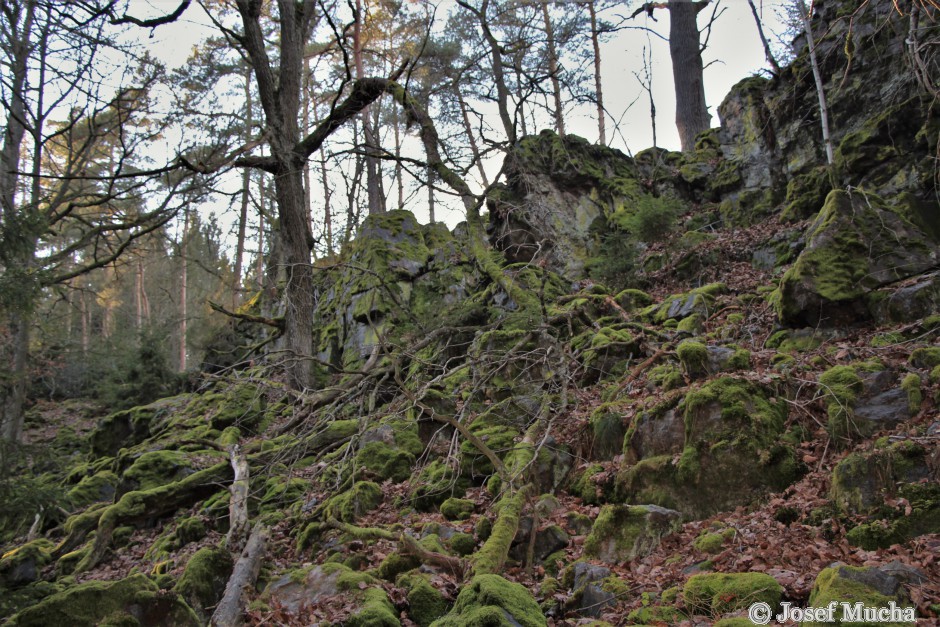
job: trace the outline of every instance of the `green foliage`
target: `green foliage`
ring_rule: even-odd
[[[602,235],[596,256],[589,261],[587,270],[590,277],[615,289],[620,289],[634,284],[636,280],[636,271],[638,264],[639,248],[637,243],[630,233],[619,230],[612,230]]]
[[[0,473],[0,513],[0,544],[26,532],[34,521],[37,515],[42,515],[46,522],[61,520],[60,505],[68,502],[67,495],[68,488],[55,474],[42,472],[42,467],[54,467],[49,451],[30,448],[0,440],[0,458],[5,466]]]
[[[680,213],[680,206],[674,199],[644,195],[639,198],[635,205],[632,213],[626,218],[624,227],[637,239],[646,242],[653,242],[661,240],[675,230],[677,219]]]

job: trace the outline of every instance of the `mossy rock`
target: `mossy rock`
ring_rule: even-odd
[[[820,623],[812,622],[803,623],[807,627],[821,627],[825,625],[861,624],[902,626],[912,624],[909,622],[899,623],[877,622],[873,623],[855,622],[843,622],[847,618],[844,614],[842,603],[854,604],[859,603],[866,607],[885,608],[893,603],[903,607],[911,607],[902,596],[898,581],[873,567],[855,567],[843,565],[835,565],[821,571],[815,580],[809,599],[808,605],[814,607],[828,607],[830,603],[836,602],[835,622]]]
[[[683,598],[686,604],[698,614],[719,615],[727,612],[744,609],[757,602],[767,603],[772,608],[778,608],[784,589],[774,578],[764,573],[749,572],[751,573],[710,573],[694,575],[687,581],[683,589]]]
[[[867,293],[880,287],[923,272],[936,265],[938,260],[937,243],[906,217],[907,210],[903,207],[890,207],[878,196],[862,191],[852,192],[832,191],[810,229],[806,247],[789,270],[785,273],[773,298],[773,304],[781,322],[788,326],[810,327],[855,324],[870,317],[871,313],[864,298]]]
[[[81,508],[96,502],[105,502],[113,500],[119,483],[119,478],[112,471],[106,470],[90,476],[83,477],[76,486],[69,490],[68,499],[73,508]]]
[[[432,586],[427,577],[422,575],[411,575],[399,578],[397,585],[408,590],[407,598],[409,607],[408,616],[420,627],[429,627],[433,622],[447,613],[449,605],[441,592]]]
[[[39,538],[3,553],[0,557],[0,582],[9,587],[18,586],[34,582],[38,579],[42,568],[52,560],[52,552],[55,546],[49,539]]]
[[[392,446],[382,441],[374,441],[366,444],[359,450],[356,456],[356,464],[369,470],[377,481],[382,481],[389,479],[395,482],[401,482],[405,480],[411,475],[415,462],[415,457],[411,453]]]
[[[911,483],[901,485],[897,490],[897,496],[907,501],[910,510],[901,511],[894,508],[884,507],[873,516],[875,520],[857,526],[849,530],[846,536],[849,543],[867,550],[885,549],[896,544],[901,544],[920,535],[940,533],[940,483]]]
[[[706,346],[700,342],[692,340],[685,340],[678,345],[676,351],[679,359],[686,371],[690,377],[699,377],[707,374],[708,354]]]
[[[258,504],[258,512],[262,514],[269,514],[290,506],[292,510],[299,512],[312,485],[311,481],[297,477],[274,476],[267,479],[264,484],[264,492]]]
[[[679,512],[652,505],[605,505],[600,511],[590,533],[584,544],[585,555],[610,563],[627,561],[644,556],[655,550],[663,537],[678,528],[681,516]]]
[[[924,446],[912,441],[900,441],[870,452],[854,452],[842,459],[833,470],[829,496],[834,505],[842,512],[850,514],[870,514],[882,505],[887,497],[896,493],[898,486],[923,482],[933,483],[938,479],[929,460],[929,452]]]
[[[462,588],[452,609],[447,615],[432,623],[432,627],[545,627],[547,622],[538,605],[526,588],[517,583],[511,582],[498,575],[489,574],[477,576]]]
[[[61,583],[55,583],[41,580],[13,589],[0,587],[1,592],[0,597],[0,622],[20,611],[37,604],[46,598],[62,591],[65,586]]]
[[[203,623],[207,622],[214,608],[222,597],[233,567],[233,560],[228,550],[210,546],[199,549],[189,560],[173,590],[189,604]]]
[[[362,604],[358,611],[349,617],[343,624],[349,627],[400,627],[401,623],[398,617],[398,613],[390,601],[386,592],[380,588],[368,588],[362,594]]]
[[[451,521],[464,520],[468,518],[472,515],[475,508],[475,503],[471,500],[452,497],[446,500],[441,504],[439,509],[444,518]]]
[[[421,511],[429,510],[455,495],[463,496],[470,483],[467,478],[455,472],[453,468],[442,460],[436,459],[414,474],[411,481],[412,489],[410,497],[415,508]]]
[[[146,491],[181,480],[195,472],[187,454],[172,450],[158,450],[145,452],[139,455],[122,474],[120,488],[121,494],[132,491]]]
[[[698,518],[751,502],[756,497],[767,492],[784,489],[798,477],[801,471],[792,443],[785,439],[787,406],[777,399],[772,390],[744,379],[723,376],[689,392],[673,410],[664,405],[661,415],[642,428],[643,423],[626,436],[625,449],[638,461],[619,472],[616,481],[616,494],[626,502],[650,503],[681,511],[685,515]],[[647,443],[657,438],[668,442],[670,448]]]
[[[175,594],[163,591],[144,575],[138,574],[116,582],[94,581],[83,583],[48,597],[39,603],[13,616],[7,625],[18,627],[36,626],[45,627],[51,624],[66,624],[78,627],[111,624],[137,625],[145,616],[147,625],[188,626],[198,627],[201,623],[193,611]]]
[[[394,582],[398,576],[414,569],[420,566],[420,562],[413,555],[394,552],[386,556],[375,570],[375,574],[379,577],[387,581]]]
[[[366,513],[373,510],[379,506],[383,499],[382,489],[377,483],[365,481],[360,481],[355,483],[353,487],[341,494],[330,498],[325,505],[325,512],[328,517],[332,517],[340,521],[351,523]]]

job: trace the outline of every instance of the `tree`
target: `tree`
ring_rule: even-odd
[[[135,240],[159,228],[175,215],[174,192],[195,185],[192,175],[169,175],[175,166],[148,168],[141,150],[161,130],[146,120],[149,87],[160,77],[161,68],[145,56],[123,77],[116,93],[102,94],[99,59],[104,48],[121,52],[106,35],[107,19],[90,5],[70,5],[44,0],[11,0],[3,4],[0,33],[3,71],[4,141],[0,161],[0,324],[5,324],[13,340],[6,348],[11,366],[0,380],[0,438],[16,441],[20,436],[27,385],[31,327],[38,299],[48,287],[67,283],[94,269],[107,267],[123,255]],[[69,112],[64,120],[52,124],[52,117],[64,111]]]
[[[701,38],[701,32],[697,24],[697,15],[710,4],[712,0],[669,0],[664,3],[646,3],[639,7],[630,17],[635,17],[644,12],[652,18],[655,9],[664,8],[669,9],[670,19],[669,45],[672,63],[676,101],[676,123],[682,150],[687,151],[694,149],[695,138],[702,132],[709,129],[711,117],[707,109],[704,88],[704,67],[701,54],[704,48]],[[715,18],[714,12],[710,24]]]

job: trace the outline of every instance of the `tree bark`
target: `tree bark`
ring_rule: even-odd
[[[590,0],[587,4],[589,10],[593,51],[593,60],[595,80],[595,97],[597,109],[599,138],[599,143],[606,146],[605,111],[603,101],[603,96],[601,76],[601,54],[599,42],[599,36],[596,13],[595,0]]]
[[[700,34],[696,21],[697,15],[708,2],[692,2],[680,0],[669,0],[668,7],[670,14],[670,29],[669,40],[676,98],[676,125],[679,133],[682,151],[686,152],[694,149],[695,139],[700,133],[710,128],[710,116],[707,110],[704,90],[703,67],[700,44]]]
[[[255,526],[247,543],[234,567],[232,574],[228,582],[223,596],[210,620],[210,627],[230,627],[242,625],[244,621],[243,614],[246,601],[246,593],[254,584],[260,572],[261,562],[265,552],[268,539],[268,529],[259,523]]]
[[[250,169],[244,168],[242,174],[242,190],[238,229],[237,243],[234,264],[234,271],[232,295],[232,306],[233,310],[237,307],[241,288],[245,242],[247,225],[250,185]],[[250,73],[250,68],[245,75],[246,120],[245,125],[245,141],[251,141],[252,111]]]
[[[554,114],[556,129],[557,133],[561,136],[566,135],[565,131],[559,74],[558,59],[557,50],[552,22],[548,9],[548,2],[544,0],[541,3],[541,9],[544,27],[546,35],[549,55],[548,62],[548,66],[553,92],[554,103],[555,107]]]

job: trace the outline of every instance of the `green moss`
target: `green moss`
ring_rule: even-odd
[[[680,369],[672,364],[662,364],[649,370],[648,380],[653,383],[660,386],[665,391],[670,391],[684,386],[684,380]]]
[[[474,527],[474,533],[478,541],[485,542],[491,534],[492,530],[492,521],[487,516],[481,516]]]
[[[399,585],[408,588],[407,598],[409,607],[408,616],[420,627],[427,627],[447,612],[448,604],[442,593],[431,585],[426,577],[412,577],[405,581],[399,581]]]
[[[264,483],[264,492],[258,504],[258,510],[260,514],[268,514],[273,513],[285,507],[292,506],[294,510],[299,512],[307,493],[312,488],[312,483],[308,480],[297,477],[279,475],[268,478]]]
[[[751,368],[751,352],[746,349],[736,349],[730,359],[727,365],[733,370],[747,370]]]
[[[629,623],[643,625],[658,625],[663,624],[672,625],[681,623],[686,618],[684,614],[676,608],[671,606],[657,605],[652,605],[633,610],[626,616]]]
[[[465,533],[454,533],[448,540],[448,544],[452,551],[458,555],[463,556],[467,556],[473,553],[476,548],[476,541],[473,536],[473,535]]]
[[[119,482],[117,475],[110,471],[102,471],[93,475],[82,478],[77,485],[68,491],[68,499],[73,508],[81,508],[95,502],[108,501],[112,500]]]
[[[592,458],[597,459],[611,459],[621,451],[623,447],[624,432],[623,419],[623,403],[604,403],[593,412],[589,420],[593,436],[592,445]]]
[[[646,506],[605,505],[601,509],[584,544],[584,555],[605,560],[627,561],[647,554],[658,545],[662,537],[678,526],[678,520],[674,519],[671,523],[661,524],[651,521],[650,511]]]
[[[686,371],[691,376],[704,376],[707,372],[708,353],[705,345],[697,341],[691,340],[685,340],[679,344],[676,350],[679,359]]]
[[[0,557],[0,584],[6,579],[11,584],[29,583],[38,579],[42,568],[51,561],[54,545],[49,539],[40,538],[3,553]]]
[[[193,611],[175,595],[162,591],[144,575],[138,574],[116,582],[94,581],[83,583],[51,596],[14,616],[6,625],[21,627],[44,627],[51,624],[86,625],[111,624],[136,624],[135,614],[152,615],[152,620],[162,620],[163,624],[194,626],[201,624]]]
[[[854,435],[856,431],[854,424],[854,413],[853,409],[859,395],[863,389],[863,384],[854,367],[845,365],[833,367],[819,376],[819,382],[828,401],[827,408],[829,419],[827,427],[830,434],[835,438],[842,439]]]
[[[856,526],[848,532],[846,536],[850,543],[866,550],[884,549],[896,544],[902,544],[912,538],[925,534],[940,533],[940,483],[911,483],[900,486],[897,491],[899,497],[906,500],[910,508],[909,512],[885,507],[879,510],[880,519]]]
[[[886,332],[873,337],[869,345],[875,348],[881,348],[898,344],[904,341],[904,335],[898,332]]]
[[[355,483],[353,487],[341,494],[330,498],[325,504],[325,514],[340,521],[352,523],[363,515],[379,506],[383,498],[382,489],[378,484],[366,481],[360,481]]]
[[[420,566],[420,562],[413,556],[394,552],[385,557],[376,569],[376,575],[382,579],[394,582],[399,575],[414,569]]]
[[[408,452],[394,447],[382,441],[374,441],[368,443],[359,450],[356,457],[357,464],[366,468],[374,475],[377,481],[383,481],[387,479],[397,482],[405,481],[411,474],[415,463],[415,456]]]
[[[686,583],[683,589],[683,597],[686,604],[698,613],[717,615],[731,611],[744,609],[757,602],[764,602],[775,608],[779,605],[783,590],[782,586],[772,577],[764,573],[713,573],[693,575]]]
[[[233,567],[232,557],[228,551],[217,547],[210,546],[201,548],[189,559],[183,573],[174,587],[174,591],[182,597],[203,621],[207,622],[212,610],[222,597]]]
[[[444,501],[440,506],[440,511],[445,519],[454,521],[467,519],[472,515],[475,508],[475,503],[471,500],[452,497]]]
[[[841,606],[842,601],[851,604],[859,602],[868,607],[887,607],[890,602],[901,602],[900,598],[886,596],[855,578],[864,579],[864,575],[868,568],[840,565],[827,568],[820,572],[815,581],[811,592],[808,605],[814,607],[827,607],[832,602],[836,602],[835,622],[824,624],[831,625],[842,625],[844,616]],[[822,627],[822,623],[806,622],[805,627]],[[898,626],[898,623],[879,623],[877,624]],[[902,607],[910,607],[903,603],[898,603]]]
[[[412,486],[411,499],[415,508],[421,511],[429,510],[454,495],[463,495],[470,484],[469,480],[465,477],[456,473],[452,467],[443,460],[435,459],[416,473],[411,482]]]
[[[910,373],[902,379],[901,388],[907,393],[909,410],[912,416],[917,414],[920,410],[923,399],[921,388],[922,381],[918,374]]]
[[[932,369],[940,364],[940,348],[936,347],[921,347],[912,352],[909,360],[911,364],[918,368],[927,369]]]
[[[490,535],[478,552],[472,558],[474,572],[478,574],[490,574],[502,571],[509,548],[518,530],[519,520],[525,501],[525,490],[520,490],[513,494],[504,496],[498,503],[498,516]]]
[[[547,622],[534,599],[522,585],[508,581],[501,576],[490,574],[478,575],[461,589],[453,609],[444,617],[433,623],[433,627],[509,627],[514,624],[524,627],[545,627]],[[511,618],[514,623],[507,618],[506,613]]]
[[[702,314],[695,313],[680,320],[676,328],[677,331],[696,335],[702,332],[704,328],[704,320]]]
[[[364,591],[362,605],[359,611],[347,619],[344,624],[350,627],[400,627],[400,622],[398,618],[398,614],[389,599],[385,591],[380,588],[369,588]]]
[[[620,292],[614,297],[619,306],[629,313],[639,308],[646,307],[653,303],[652,297],[647,293],[637,289],[629,288]]]
[[[717,553],[721,551],[725,538],[722,533],[706,533],[697,537],[693,543],[694,548],[699,551],[711,554]]]
[[[192,466],[186,454],[171,450],[159,450],[146,452],[140,455],[123,474],[122,479],[137,490],[145,491],[174,482],[192,473]]]

